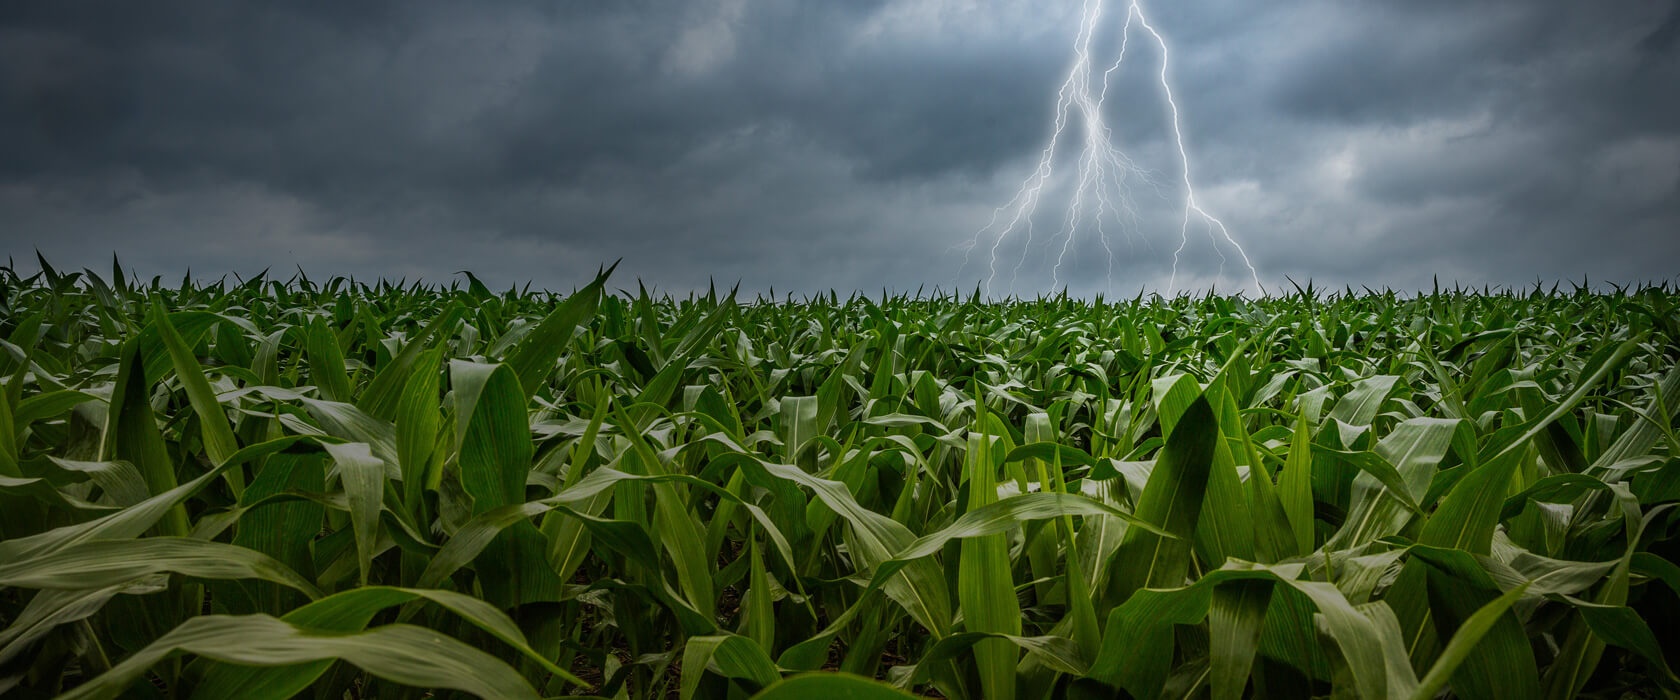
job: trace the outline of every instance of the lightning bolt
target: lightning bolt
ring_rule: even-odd
[[[1135,179],[1160,189],[1148,173],[1116,146],[1102,110],[1112,75],[1123,65],[1135,25],[1150,37],[1162,55],[1158,78],[1169,112],[1172,138],[1178,152],[1184,193],[1179,245],[1174,251],[1168,294],[1175,290],[1178,266],[1188,240],[1192,220],[1198,218],[1205,224],[1212,245],[1221,258],[1220,276],[1226,259],[1219,247],[1220,238],[1238,253],[1257,290],[1264,292],[1256,269],[1225,223],[1201,206],[1197,199],[1178,106],[1168,76],[1170,53],[1165,39],[1148,20],[1139,0],[1127,3],[1116,60],[1101,74],[1100,88],[1095,84],[1091,45],[1103,18],[1105,0],[1082,0],[1080,29],[1074,40],[1074,61],[1058,92],[1052,132],[1034,170],[1027,176],[1011,200],[994,210],[989,221],[967,242],[953,247],[965,251],[959,274],[970,265],[973,252],[991,235],[984,289],[989,296],[999,273],[999,257],[1007,240],[1018,234],[1022,240],[1020,257],[1010,270],[1008,291],[1012,294],[1034,239],[1033,219],[1046,187],[1053,184],[1055,156],[1075,110],[1083,127],[1083,139],[1066,211],[1051,243],[1060,238],[1061,244],[1052,272],[1052,288],[1060,286],[1060,272],[1077,237],[1087,208],[1094,204],[1095,212],[1091,219],[1107,258],[1106,285],[1112,290],[1114,253],[1104,221],[1111,218],[1129,234],[1138,224],[1137,212],[1129,193],[1129,183]]]

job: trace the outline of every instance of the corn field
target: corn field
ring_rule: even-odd
[[[0,267],[0,694],[8,698],[904,698],[1676,698],[1680,618],[1680,435],[1680,300],[1669,286],[1619,289],[1439,290],[1421,295],[1305,289],[1257,300],[1214,295],[1096,301],[1063,297],[991,302],[960,295],[737,300],[733,292],[677,297],[617,287],[609,269],[569,294],[489,289],[475,278],[451,286],[271,277],[171,284],[123,273],[61,272],[44,262],[33,277]]]

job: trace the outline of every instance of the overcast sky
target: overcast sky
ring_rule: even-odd
[[[143,274],[293,272],[447,281],[464,268],[493,283],[569,288],[602,263],[624,257],[618,278],[676,291],[740,281],[744,290],[799,291],[972,286],[987,273],[960,251],[1033,170],[1052,128],[1057,91],[1071,64],[1081,9],[1079,0],[663,0],[467,3],[427,0],[320,2],[15,0],[0,4],[0,243],[25,271],[38,248],[58,268],[109,270],[111,253]],[[1675,280],[1680,264],[1680,0],[1174,0],[1143,4],[1172,49],[1170,69],[1200,205],[1223,219],[1268,286],[1297,281],[1411,289],[1442,281],[1521,285],[1538,279]],[[1152,45],[1134,44],[1104,106],[1117,145],[1154,176],[1132,189],[1138,215],[1129,230],[1110,228],[1114,278],[1094,230],[1078,230],[1059,278],[1078,292],[1164,287],[1178,240],[1184,194]],[[1054,176],[1039,206],[1034,248],[999,246],[1022,294],[1047,289],[1069,194]],[[1194,226],[1179,272],[1180,285],[1238,288],[1249,276]],[[1124,16],[1122,0],[1112,0],[1095,45],[1107,58]],[[1076,167],[1077,142],[1056,162],[1058,175]]]

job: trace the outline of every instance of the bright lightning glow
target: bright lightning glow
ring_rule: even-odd
[[[1083,0],[1080,28],[1074,42],[1074,62],[1058,93],[1052,134],[1036,166],[1010,201],[993,211],[990,221],[963,245],[965,270],[970,263],[973,251],[987,235],[991,235],[984,292],[990,295],[998,273],[1000,251],[1015,233],[1023,239],[1020,256],[1010,270],[1008,293],[1013,294],[1017,278],[1034,241],[1033,219],[1042,195],[1054,176],[1053,163],[1072,109],[1076,109],[1083,125],[1083,142],[1069,200],[1060,228],[1050,240],[1062,239],[1052,272],[1052,289],[1061,285],[1061,272],[1084,218],[1085,208],[1095,206],[1091,219],[1107,257],[1107,285],[1112,288],[1114,254],[1103,220],[1111,218],[1123,228],[1137,226],[1137,213],[1127,187],[1132,177],[1154,185],[1146,173],[1114,144],[1112,131],[1102,114],[1111,76],[1125,60],[1134,24],[1148,34],[1161,52],[1159,81],[1170,115],[1173,140],[1178,152],[1184,190],[1184,202],[1179,244],[1174,253],[1168,294],[1175,289],[1180,258],[1186,246],[1192,218],[1199,217],[1206,226],[1223,271],[1224,253],[1219,250],[1219,237],[1239,254],[1257,290],[1264,292],[1257,270],[1223,221],[1204,209],[1197,200],[1181,126],[1179,111],[1168,76],[1169,50],[1163,37],[1148,20],[1138,0],[1128,2],[1116,60],[1102,74],[1100,89],[1093,85],[1091,44],[1102,19],[1105,0]]]

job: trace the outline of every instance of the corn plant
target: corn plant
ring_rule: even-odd
[[[1055,698],[1500,698],[1671,697],[1680,692],[1672,630],[1680,620],[1675,503],[1680,500],[1680,304],[1668,286],[1617,289],[1441,290],[1422,295],[1306,289],[1256,300],[1222,295],[987,301],[963,294],[739,299],[734,290],[676,297],[613,287],[610,268],[568,294],[456,284],[269,277],[169,284],[124,271],[60,273],[43,259],[32,277],[0,267],[0,690],[7,698],[836,697]]]

